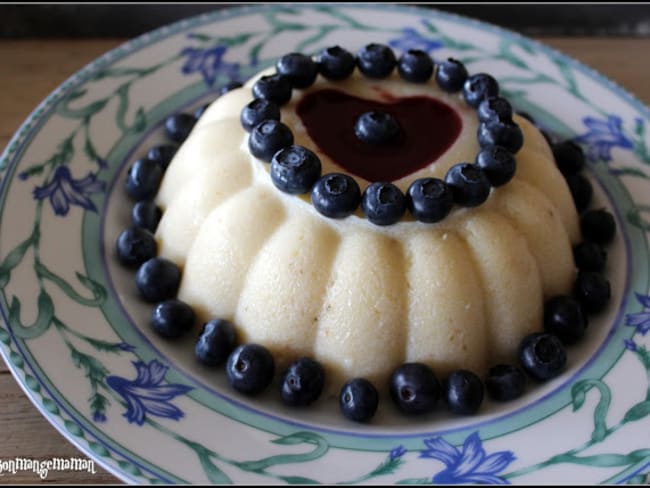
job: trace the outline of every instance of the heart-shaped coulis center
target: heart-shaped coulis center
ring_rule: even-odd
[[[312,92],[304,96],[297,106],[296,110],[311,138],[322,152],[328,156],[345,171],[370,181],[395,181],[432,163],[450,147],[457,138],[462,128],[462,120],[456,111],[445,103],[427,96],[417,96],[400,98],[389,96],[387,102],[363,99],[334,89],[326,89]],[[373,144],[361,140],[355,134],[355,125],[360,116],[368,112],[381,112],[390,114],[398,123],[401,129],[398,136],[385,143]]]

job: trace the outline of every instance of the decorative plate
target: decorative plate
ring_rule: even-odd
[[[8,145],[0,161],[0,312],[0,350],[17,380],[43,415],[83,452],[128,483],[523,483],[618,483],[647,481],[650,465],[650,294],[649,290],[650,168],[650,110],[607,79],[557,52],[519,35],[457,16],[402,6],[304,5],[233,8],[186,20],[139,37],[104,55],[65,82],[35,109]],[[162,126],[168,114],[195,108],[216,97],[220,87],[232,80],[243,80],[291,50],[313,53],[335,43],[354,50],[370,42],[384,42],[398,51],[420,47],[438,60],[451,55],[463,61],[472,74],[483,70],[495,75],[516,109],[527,112],[548,132],[582,145],[589,159],[587,173],[594,186],[595,204],[611,209],[617,221],[617,240],[608,250],[608,276],[614,292],[607,311],[590,323],[588,339],[570,350],[567,372],[547,384],[532,387],[521,399],[505,405],[485,402],[479,415],[459,418],[440,412],[425,419],[404,419],[384,408],[369,425],[356,425],[343,419],[333,399],[304,410],[286,410],[272,394],[251,401],[236,394],[224,383],[224,375],[204,371],[193,361],[191,341],[170,344],[150,333],[147,323],[148,309],[136,296],[132,274],[117,266],[113,252],[116,235],[130,222],[130,204],[123,191],[126,169],[162,138]]]

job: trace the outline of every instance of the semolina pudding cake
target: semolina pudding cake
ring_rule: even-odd
[[[170,162],[155,201],[164,212],[155,234],[159,254],[183,270],[177,298],[192,305],[200,323],[219,316],[235,324],[241,342],[263,343],[281,366],[303,355],[323,363],[329,387],[338,388],[347,379],[360,376],[383,386],[397,366],[409,362],[425,363],[442,376],[461,368],[483,373],[492,364],[514,361],[521,339],[541,328],[545,301],[554,296],[570,294],[577,275],[571,248],[580,240],[579,218],[569,187],[557,166],[549,142],[529,120],[515,113],[507,123],[514,136],[490,125],[507,104],[481,77],[467,77],[466,86],[474,79],[481,99],[468,100],[467,89],[453,89],[453,75],[445,76],[442,63],[428,79],[415,79],[404,63],[386,73],[373,72],[358,66],[345,77],[320,70],[310,83],[291,87],[289,97],[273,93],[283,76],[273,68],[261,72],[240,87],[226,93],[209,106]],[[329,192],[358,184],[356,199],[373,184],[379,185],[376,201],[403,199],[406,210],[388,222],[372,216],[360,201],[339,213],[315,201],[314,192],[292,190],[286,180],[273,177],[272,151],[288,144],[306,149],[321,162],[317,176],[340,175],[329,183]],[[373,114],[380,127],[384,115],[399,135],[387,141],[363,140],[361,114]],[[429,216],[418,208],[418,196],[450,191],[455,202]],[[466,180],[485,182],[485,174],[493,182],[466,199],[454,186],[450,175],[459,163],[467,163],[457,175]],[[292,137],[266,153],[250,140],[259,135],[287,133]],[[493,148],[510,145],[508,164]],[[264,119],[269,104],[279,109],[279,117]],[[455,60],[445,62],[452,75]],[[244,113],[252,114],[253,127]]]

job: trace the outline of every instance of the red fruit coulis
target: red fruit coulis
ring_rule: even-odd
[[[298,104],[296,110],[308,133],[320,151],[324,153],[346,172],[371,181],[395,181],[431,164],[450,147],[457,138],[462,128],[462,119],[451,106],[428,96],[395,97],[387,93],[381,93],[383,101],[363,99],[334,89],[324,89],[306,94]],[[401,133],[387,144],[369,144],[357,139],[354,128],[357,117],[368,111],[381,111],[390,113],[401,125]]]

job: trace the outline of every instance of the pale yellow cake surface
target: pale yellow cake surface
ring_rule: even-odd
[[[555,165],[551,151],[542,134],[524,118],[514,117],[524,133],[524,147],[516,154],[517,174],[507,185],[493,189],[485,204],[471,209],[455,207],[447,218],[436,224],[419,223],[408,215],[396,225],[378,226],[367,221],[360,212],[341,220],[325,218],[314,209],[307,195],[299,197],[277,191],[270,179],[267,164],[249,155],[247,134],[238,121],[242,107],[252,100],[251,87],[256,78],[214,101],[168,167],[156,201],[165,211],[156,233],[160,255],[176,262],[184,271],[178,298],[192,304],[202,322],[218,316],[233,321],[243,342],[261,342],[273,352],[280,367],[301,356],[311,356],[325,364],[330,388],[339,388],[344,379],[363,376],[383,387],[391,371],[406,360],[428,363],[441,377],[456,368],[471,369],[482,375],[494,362],[513,361],[522,336],[541,329],[544,298],[569,292],[576,273],[571,249],[579,237],[578,217],[567,184]],[[431,175],[442,179],[450,166],[459,162],[473,162],[478,151],[476,113],[458,96],[441,92],[433,80],[425,84],[404,83],[396,74],[384,80],[370,80],[355,73],[349,80],[334,83],[320,78],[308,90],[294,90],[292,100],[282,108],[282,121],[292,129],[296,142],[317,152],[325,173],[342,170],[313,144],[294,108],[305,92],[332,87],[363,98],[378,98],[383,90],[395,96],[427,95],[453,106],[464,122],[460,135],[446,153],[426,167],[393,183],[405,191],[414,179]],[[357,177],[362,192],[369,182]]]

